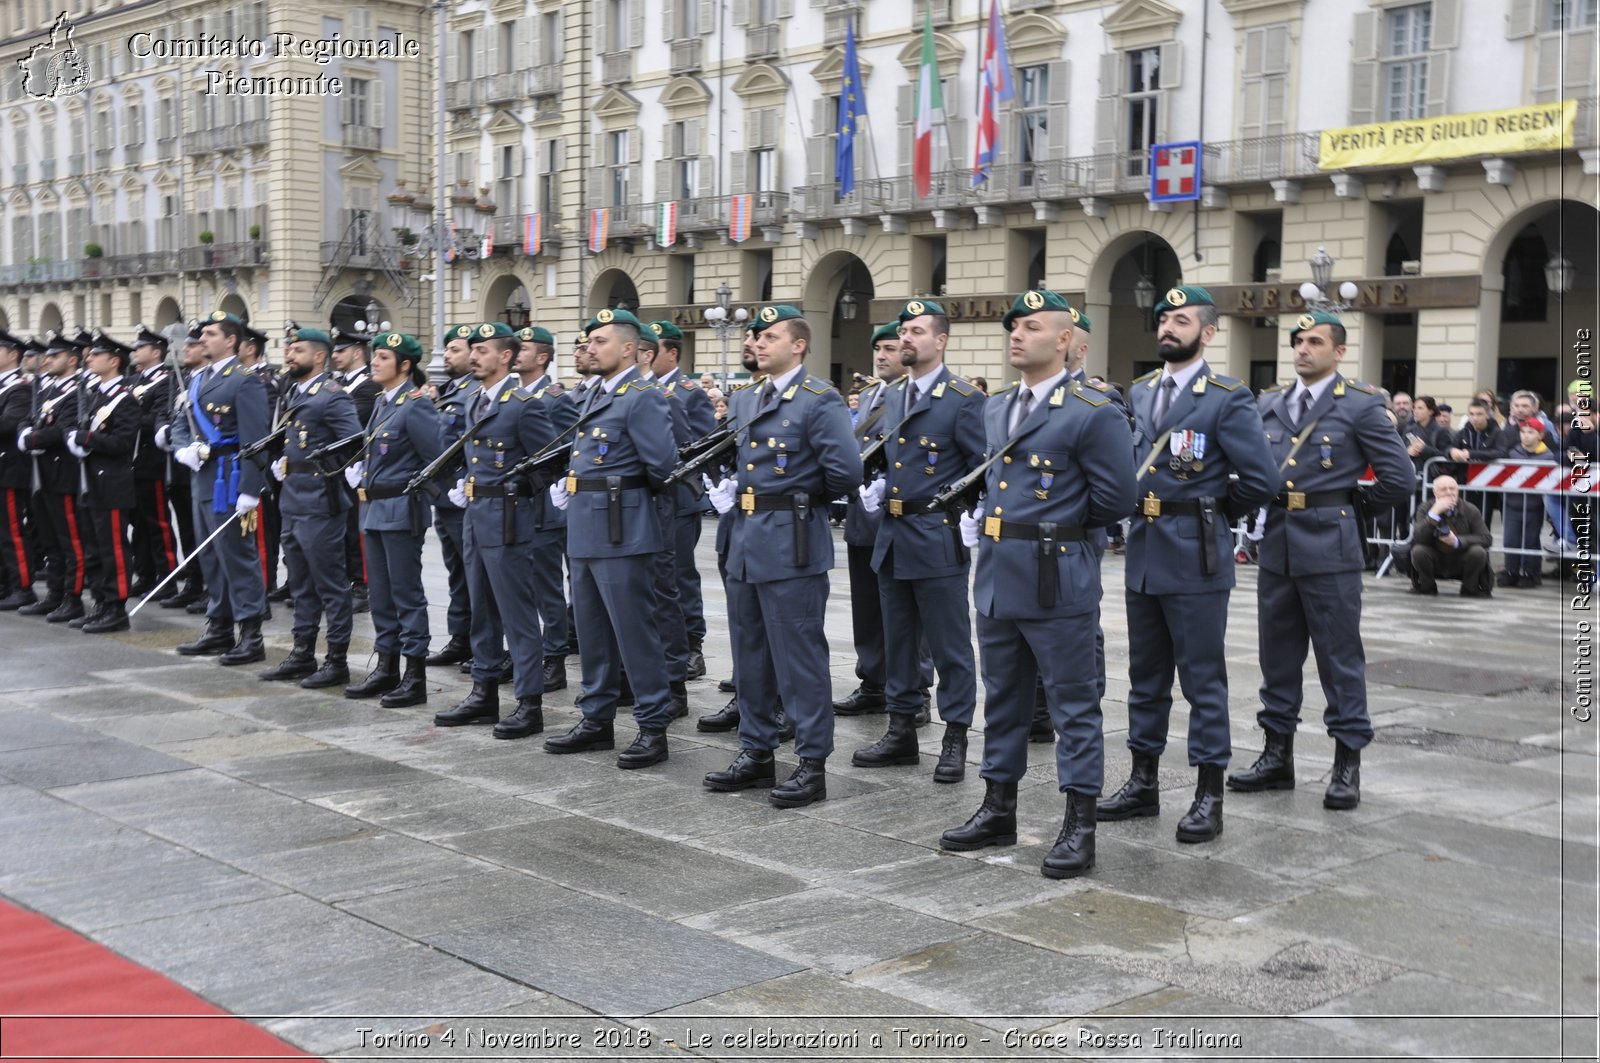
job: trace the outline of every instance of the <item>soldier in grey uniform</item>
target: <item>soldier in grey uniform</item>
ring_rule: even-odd
[[[237,513],[238,534],[224,532],[199,555],[208,590],[207,629],[201,637],[177,648],[182,655],[221,654],[220,663],[236,666],[265,658],[260,626],[267,608],[256,530],[264,474],[256,462],[239,460],[239,448],[255,443],[267,434],[269,417],[266,394],[259,378],[238,364],[237,352],[244,328],[238,318],[219,310],[212,313],[201,329],[200,342],[208,363],[192,376],[184,398],[190,415],[176,419],[170,433],[176,460],[194,472],[192,494],[196,533],[202,540]],[[239,623],[238,640],[234,641],[233,622]]]
[[[1336,369],[1346,352],[1346,331],[1336,314],[1314,310],[1298,317],[1290,335],[1298,382],[1263,391],[1258,406],[1283,489],[1270,502],[1259,558],[1258,613],[1263,706],[1257,718],[1265,733],[1265,750],[1248,771],[1228,777],[1229,789],[1245,792],[1294,788],[1293,742],[1303,702],[1303,669],[1308,647],[1314,650],[1326,702],[1324,722],[1337,746],[1324,806],[1331,809],[1354,809],[1360,798],[1360,750],[1372,740],[1366,701],[1364,653],[1359,630],[1364,550],[1357,484],[1370,465],[1377,479],[1365,498],[1371,508],[1393,505],[1409,495],[1415,474],[1404,444],[1384,412],[1384,403],[1373,386],[1343,377]]]
[[[444,489],[434,500],[434,522],[446,571],[449,600],[446,616],[449,638],[446,644],[427,658],[425,664],[433,668],[462,663],[470,666],[471,654],[470,636],[471,610],[462,544],[464,509],[449,498],[448,488],[464,475],[465,462],[457,460],[450,468],[442,470],[438,481]],[[469,323],[450,326],[443,337],[444,359],[448,380],[438,391],[435,404],[440,416],[442,446],[447,449],[459,439],[466,428],[469,409],[478,385],[469,365],[472,327]]]
[[[543,732],[542,634],[528,557],[537,518],[536,489],[513,471],[551,441],[554,434],[546,407],[521,388],[511,371],[520,346],[513,330],[504,322],[481,322],[473,328],[471,366],[479,384],[468,412],[465,477],[452,489],[452,499],[465,509],[464,546],[472,611],[473,687],[467,698],[434,718],[436,726],[494,725],[493,737],[511,740]],[[502,641],[510,642],[517,709],[503,721],[498,718]]]
[[[422,549],[430,508],[422,496],[407,491],[408,483],[441,453],[442,448],[438,410],[421,389],[426,380],[421,344],[413,337],[392,331],[375,338],[371,374],[381,391],[366,429],[360,458],[345,470],[345,481],[355,487],[361,511],[378,664],[363,682],[346,688],[347,699],[382,695],[381,704],[389,709],[426,703],[426,662],[429,644],[428,607],[422,580]],[[406,662],[403,680],[397,667],[402,653]]]
[[[564,570],[567,537],[566,513],[549,502],[541,491],[532,501],[538,512],[532,548],[532,573],[535,597],[543,629],[542,675],[545,693],[567,688],[566,660],[569,635]],[[541,326],[531,326],[518,331],[520,347],[517,364],[521,387],[544,406],[557,436],[566,432],[577,420],[577,407],[563,400],[550,373],[555,343],[553,334]]]
[[[1027,744],[1036,674],[1041,672],[1057,737],[1056,766],[1059,789],[1067,796],[1063,826],[1040,871],[1051,879],[1079,876],[1095,865],[1095,802],[1102,788],[1104,743],[1096,674],[1083,666],[1085,647],[1092,645],[1101,591],[1099,560],[1089,540],[1091,530],[1118,520],[1132,508],[1135,487],[1131,435],[1125,415],[1104,393],[1067,380],[1064,356],[1073,334],[1069,304],[1057,293],[1034,289],[1019,296],[1002,321],[1010,334],[1008,359],[1021,373],[1021,383],[997,393],[985,407],[989,450],[983,506],[960,520],[965,542],[980,547],[974,589],[982,672],[986,690],[986,726],[982,770],[987,792],[979,809],[963,826],[944,832],[940,847],[960,851],[1015,843],[1017,786],[1027,767]]]
[[[377,324],[358,320],[353,330],[334,329],[332,333],[334,348],[330,363],[341,386],[352,398],[359,423],[364,425],[368,422],[380,389],[371,377],[370,368],[372,334],[367,329],[377,329]],[[350,492],[351,504],[346,511],[345,551],[347,572],[351,581],[353,611],[360,613],[367,612],[369,608],[365,553],[359,526],[359,511]]]
[[[343,546],[346,511],[350,503],[338,474],[330,476],[325,463],[312,460],[312,452],[361,431],[351,397],[326,369],[332,338],[323,329],[292,329],[284,361],[288,381],[281,420],[286,429],[282,456],[271,464],[272,475],[278,480],[284,553],[293,605],[293,650],[277,667],[259,673],[264,681],[300,679],[302,688],[314,689],[343,685],[349,681],[347,653],[352,631],[352,604]],[[314,650],[320,622],[327,618],[327,652],[321,669],[316,666]]]
[[[777,807],[801,807],[826,798],[826,759],[833,750],[834,733],[827,642],[823,624],[834,552],[827,503],[860,485],[862,464],[844,400],[830,384],[807,373],[804,363],[812,332],[799,308],[770,304],[756,315],[758,367],[768,376],[761,387],[743,390],[730,398],[730,416],[739,427],[735,474],[713,486],[709,496],[718,513],[732,513],[726,577],[739,700],[741,752],[727,770],[707,774],[703,784],[719,792],[772,786],[769,802]],[[786,782],[777,785],[773,752],[779,744],[778,699],[795,725],[799,766]]]
[[[1265,443],[1254,398],[1239,380],[1212,373],[1203,352],[1217,333],[1218,314],[1209,292],[1194,285],[1171,289],[1157,306],[1157,349],[1167,366],[1136,380],[1129,396],[1138,424],[1135,436],[1140,498],[1128,538],[1126,571],[1129,648],[1128,745],[1133,757],[1129,781],[1097,807],[1100,821],[1159,814],[1158,762],[1166,744],[1175,668],[1190,706],[1188,759],[1199,770],[1194,802],[1176,827],[1178,842],[1210,842],[1222,833],[1223,774],[1231,754],[1225,636],[1234,570],[1231,527],[1238,518],[1254,514],[1277,488],[1275,467]]]
[[[274,483],[268,479],[263,481],[267,491],[262,495],[257,532],[257,546],[262,558],[269,602],[288,600],[278,587],[278,572],[281,548],[281,517]],[[246,323],[241,340],[239,355],[241,365],[261,379],[266,395],[269,410],[274,418],[282,411],[281,400],[284,384],[267,360],[268,336]]]
[[[679,606],[683,618],[688,647],[686,679],[701,679],[706,673],[703,645],[706,634],[701,578],[695,559],[695,553],[703,527],[705,514],[711,512],[710,502],[695,488],[699,485],[680,484],[676,488],[672,529],[674,566]],[[650,324],[659,346],[652,364],[652,374],[668,398],[680,400],[691,439],[700,439],[715,430],[716,418],[712,404],[699,383],[682,371],[680,363],[684,338],[681,329],[671,321],[658,321]]]
[[[687,685],[691,655],[685,618],[681,606],[677,572],[675,527],[676,494],[675,490],[657,495],[653,500],[661,523],[663,548],[653,556],[652,568],[656,627],[661,636],[673,718],[687,716]],[[693,440],[682,398],[657,385],[664,398],[674,452]],[[642,381],[655,383],[651,368],[660,346],[653,326],[642,325],[636,353],[636,363]],[[624,672],[624,704],[628,703],[629,690]]]
[[[573,600],[582,654],[582,689],[576,703],[584,719],[565,734],[546,741],[545,752],[562,754],[614,748],[614,722],[624,669],[636,699],[637,739],[618,756],[617,767],[634,770],[667,760],[666,730],[673,716],[661,636],[652,605],[654,556],[665,547],[655,496],[673,468],[675,453],[666,399],[657,386],[640,378],[636,354],[642,323],[626,310],[602,309],[586,327],[589,358],[596,380],[587,390],[565,477],[550,486],[551,502],[567,510]]]
[[[920,759],[914,718],[922,706],[922,645],[925,638],[939,677],[938,708],[946,726],[934,781],[951,784],[964,778],[968,730],[975,714],[977,685],[968,600],[969,550],[961,540],[957,522],[946,513],[928,507],[940,489],[962,478],[982,463],[985,449],[984,394],[943,364],[950,324],[942,305],[932,301],[912,300],[899,313],[900,360],[908,371],[887,393],[882,473],[857,491],[865,512],[884,511],[870,560],[876,573],[885,633],[888,729],[882,739],[852,755],[852,764],[859,767],[917,764]]]

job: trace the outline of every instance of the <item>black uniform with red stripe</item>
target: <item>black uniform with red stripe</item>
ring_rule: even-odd
[[[95,600],[103,605],[125,602],[133,575],[128,537],[136,499],[134,476],[141,424],[140,406],[125,382],[119,379],[92,388],[86,406],[86,426],[78,432],[77,445],[88,453],[83,460],[86,488],[82,498],[84,521],[92,527],[99,562],[91,586]]]
[[[268,593],[274,593],[279,587],[278,575],[281,546],[282,514],[279,507],[278,484],[270,477],[265,477],[266,490],[261,497],[259,532],[258,538],[263,556],[263,567]],[[286,408],[285,395],[288,388],[288,380],[263,360],[246,368],[261,380],[266,393],[268,410],[272,413],[271,424],[276,425],[282,409]]]
[[[141,372],[132,382],[131,393],[139,413],[138,446],[133,465],[135,508],[133,527],[134,571],[141,582],[153,585],[168,575],[177,564],[178,556],[173,514],[169,501],[170,457],[154,442],[157,429],[170,420],[174,393],[171,367],[158,364]],[[192,524],[183,541],[185,552],[193,549]],[[186,505],[176,513],[187,518],[188,509]]]
[[[41,391],[38,414],[26,441],[30,450],[38,451],[39,491],[36,499],[41,523],[45,525],[59,557],[59,564],[48,567],[46,574],[50,600],[81,596],[92,560],[87,540],[82,531],[78,497],[81,488],[82,472],[79,461],[66,447],[67,434],[78,427],[78,374],[49,378]]]
[[[0,375],[0,564],[8,591],[28,591],[31,587],[34,573],[30,555],[28,516],[32,477],[32,460],[29,454],[17,448],[18,431],[28,423],[31,411],[32,383],[19,369]]]

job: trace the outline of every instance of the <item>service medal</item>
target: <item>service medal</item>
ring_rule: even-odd
[[[1320,447],[1321,459],[1320,463],[1322,468],[1329,469],[1333,468],[1332,455],[1332,446],[1328,443],[1323,443]]]
[[[389,450],[389,445],[385,443],[381,443],[378,447],[380,456],[386,456]]]
[[[503,451],[497,451],[495,454],[495,466],[498,470],[504,468],[504,460],[505,456]]]
[[[609,444],[605,442],[600,442],[597,448],[597,456],[593,459],[593,463],[598,465],[603,463],[605,457],[609,449]]]
[[[787,453],[780,453],[776,455],[776,461],[775,472],[781,475],[786,473]]]
[[[305,450],[308,445],[308,430],[304,429],[301,429],[298,434],[298,442],[300,450]]]

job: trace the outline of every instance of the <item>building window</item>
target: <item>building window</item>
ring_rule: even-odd
[[[610,170],[609,189],[609,205],[615,207],[625,206],[630,200],[630,176],[629,131],[623,130],[606,133],[606,148],[607,164]]]
[[[1425,116],[1432,27],[1432,4],[1420,4],[1392,9],[1386,12],[1385,43],[1382,83],[1384,89],[1382,121],[1418,119]]]
[[[1124,98],[1124,113],[1126,117],[1126,138],[1124,144],[1128,157],[1128,176],[1142,176],[1146,174],[1151,145],[1157,142],[1158,114],[1162,85],[1160,71],[1160,48],[1153,47],[1128,52],[1126,56],[1127,77]]]
[[[694,198],[697,194],[699,176],[698,139],[697,123],[690,121],[674,121],[669,126],[665,155],[668,163],[670,178],[669,188],[658,190],[663,199],[681,200]]]
[[[777,191],[778,162],[776,149],[770,148],[760,148],[751,152],[754,184],[753,190],[760,193],[771,193]]]
[[[611,53],[623,52],[629,50],[630,12],[629,0],[604,0],[607,4],[607,17],[605,51]]]
[[[538,209],[547,212],[556,212],[559,208],[560,170],[558,140],[551,139],[541,142],[539,148],[539,168]]]
[[[545,12],[541,17],[542,21],[540,39],[541,61],[544,65],[551,66],[559,64],[562,58],[561,16],[559,11]]]
[[[367,127],[371,120],[371,83],[368,79],[352,78],[347,81],[346,88],[344,121],[346,125],[356,127]]]
[[[1600,0],[1548,0],[1546,11],[1546,20],[1545,31],[1550,32],[1560,32],[1575,28],[1594,27],[1600,19]]]
[[[684,0],[676,5],[677,34],[675,38],[680,40],[697,38],[701,36],[699,13],[699,0]]]
[[[1019,68],[1017,80],[1018,110],[1018,160],[1022,165],[1018,182],[1025,187],[1034,184],[1033,164],[1043,160],[1047,152],[1048,131],[1049,65],[1042,64]]]

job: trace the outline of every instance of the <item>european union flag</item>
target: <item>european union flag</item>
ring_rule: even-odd
[[[838,112],[835,170],[841,199],[851,194],[855,188],[854,165],[854,143],[861,121],[866,115],[866,105],[856,46],[852,19],[848,24],[843,63],[843,73]]]

